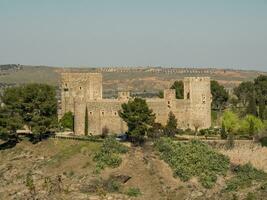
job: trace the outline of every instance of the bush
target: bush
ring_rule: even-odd
[[[255,168],[249,163],[248,164],[236,166],[233,170],[234,174],[236,175],[225,183],[227,184],[226,191],[237,191],[238,189],[242,189],[250,187],[252,185],[253,181],[262,182],[266,181],[267,179],[267,174],[264,172]]]
[[[139,188],[129,188],[126,193],[128,196],[132,197],[136,197],[142,194],[141,193],[141,192]]]
[[[157,139],[164,135],[164,127],[159,123],[154,123],[152,127],[148,130],[147,136],[152,139]]]
[[[200,135],[208,137],[209,136],[216,136],[221,134],[221,129],[220,128],[216,128],[210,127],[212,128],[204,129],[203,129],[199,131]]]
[[[240,131],[245,134],[252,136],[253,136],[259,133],[264,130],[264,125],[262,121],[258,118],[252,115],[247,115],[241,122],[241,124]]]
[[[72,131],[74,130],[74,116],[72,112],[67,112],[67,114],[66,112],[60,120],[60,124],[64,129],[68,129]]]
[[[109,128],[108,130],[107,126],[104,126],[102,129],[101,139],[102,138],[106,138],[107,137],[109,133]]]
[[[160,153],[162,159],[170,165],[174,172],[174,175],[179,177],[182,181],[186,181],[194,176],[198,177],[202,185],[206,188],[211,188],[216,182],[217,176],[221,175],[225,175],[229,167],[229,159],[225,156],[216,152],[208,145],[196,140],[190,141],[186,143],[182,143],[180,142],[176,143],[171,140],[167,138],[162,138],[155,143],[155,147]]]
[[[262,146],[263,146],[267,147],[267,136],[263,137],[262,136],[259,140]]]
[[[98,172],[106,167],[110,167],[114,168],[119,166],[122,161],[122,160],[119,155],[119,154],[126,153],[128,150],[128,148],[124,146],[117,141],[113,138],[110,137],[105,139],[102,146],[101,147],[100,151],[95,153],[93,160],[96,162],[96,172]]]

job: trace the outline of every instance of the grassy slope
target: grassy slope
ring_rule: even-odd
[[[52,188],[57,188],[61,184],[62,190],[60,193],[56,192],[52,192],[51,199],[87,199],[91,194],[80,190],[82,186],[90,185],[95,178],[101,178],[106,180],[113,175],[126,175],[132,178],[122,186],[126,189],[136,187],[140,188],[142,195],[137,198],[141,200],[150,199],[160,200],[163,199],[215,199],[232,199],[232,193],[221,193],[221,190],[225,187],[225,178],[219,177],[214,187],[208,190],[202,187],[200,183],[194,177],[187,182],[180,181],[179,178],[174,178],[171,168],[159,158],[150,145],[140,148],[130,148],[129,152],[123,156],[123,160],[121,164],[118,168],[106,168],[99,174],[95,174],[95,164],[92,160],[94,153],[100,149],[101,143],[64,140],[50,139],[34,145],[24,140],[14,148],[0,151],[0,199],[26,198],[29,193],[25,183],[27,173],[32,172],[36,191],[42,194],[46,189],[45,181],[49,180],[48,182]],[[245,190],[240,196],[245,198],[249,190]],[[62,178],[62,184],[57,182],[59,174]],[[226,178],[229,178],[230,173]]]

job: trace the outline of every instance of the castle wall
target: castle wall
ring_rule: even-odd
[[[127,131],[127,125],[119,116],[119,110],[121,110],[121,105],[130,99],[129,92],[120,92],[117,99],[102,99],[102,78],[101,74],[95,73],[67,73],[62,75],[62,113],[70,111],[74,113],[75,134],[80,135],[84,135],[85,121],[85,112],[87,107],[88,115],[88,121],[89,133],[94,135],[101,134],[104,128],[108,129],[110,133],[122,133]],[[211,126],[211,102],[210,79],[205,77],[200,78],[190,77],[184,78],[184,99],[175,99],[175,90],[167,89],[164,92],[164,98],[147,98],[146,101],[148,105],[153,111],[156,117],[156,122],[166,125],[169,113],[172,112],[176,117],[178,124],[178,128],[187,129],[187,128],[198,129],[207,128]]]

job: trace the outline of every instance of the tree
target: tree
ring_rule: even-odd
[[[8,140],[13,140],[17,142],[18,142],[18,140],[17,129],[22,128],[23,125],[22,118],[18,113],[14,112],[13,112],[5,107],[1,108],[0,109],[0,139],[7,141]]]
[[[223,114],[222,121],[222,127],[224,127],[224,131],[228,134],[227,135],[231,134],[236,133],[239,127],[239,119],[237,115],[233,112],[229,111],[225,111]]]
[[[249,82],[242,82],[238,87],[234,88],[234,93],[238,98],[239,102],[241,103],[243,107],[246,107],[248,104],[250,100],[251,94],[253,94],[255,90],[255,87],[253,82],[247,81]]]
[[[175,89],[176,95],[176,99],[183,99],[184,97],[184,86],[183,81],[175,81],[171,87],[169,88],[171,89]]]
[[[267,101],[267,76],[261,75],[254,80],[254,83],[257,96],[257,103],[259,106],[259,117],[263,120],[265,119],[265,115],[264,115],[266,107]]]
[[[243,133],[247,133],[252,136],[256,135],[257,134],[264,129],[264,125],[262,121],[258,118],[253,115],[248,115],[242,120],[241,125],[241,129]]]
[[[212,103],[212,108],[213,110],[217,110],[221,111],[226,108],[226,104],[229,98],[229,94],[228,93],[223,86],[218,83],[217,81],[213,80],[211,82]]]
[[[65,128],[69,129],[73,131],[74,129],[74,116],[72,112],[67,112],[67,114],[66,112],[60,120],[60,123],[63,128]]]
[[[246,112],[246,114],[250,114],[256,116],[257,116],[257,107],[256,103],[255,92],[253,91],[250,95],[249,93],[249,98],[247,107]]]
[[[145,100],[138,98],[133,99],[135,100],[129,100],[129,102],[127,103],[122,104],[122,110],[119,111],[119,116],[127,123],[128,127],[128,131],[127,133],[132,142],[141,144],[144,140],[144,136],[147,134],[148,130],[154,123],[155,118],[155,114],[153,114],[153,112],[148,106]]]
[[[84,133],[87,137],[88,133],[88,127],[89,129],[88,124],[88,110],[86,106],[85,113],[85,128]]]
[[[174,113],[170,111],[168,116],[168,120],[166,125],[164,131],[167,136],[171,137],[175,136],[175,135],[177,131],[177,120],[174,114],[172,114]]]
[[[3,123],[0,127],[2,130],[5,129],[7,135],[11,136],[15,129],[21,128],[25,124],[32,132],[34,141],[41,139],[43,135],[49,132],[57,126],[57,107],[56,92],[54,87],[44,84],[26,84],[28,85],[19,86],[5,89],[1,98],[4,105],[4,107],[0,109],[5,109],[4,114],[9,114],[8,120],[13,120],[7,123]],[[13,125],[7,125],[13,122]]]

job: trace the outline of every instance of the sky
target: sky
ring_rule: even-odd
[[[253,69],[267,71],[267,0],[0,0],[0,64],[19,64],[80,67],[85,66],[89,67],[130,66],[196,67],[212,67],[242,69]]]

